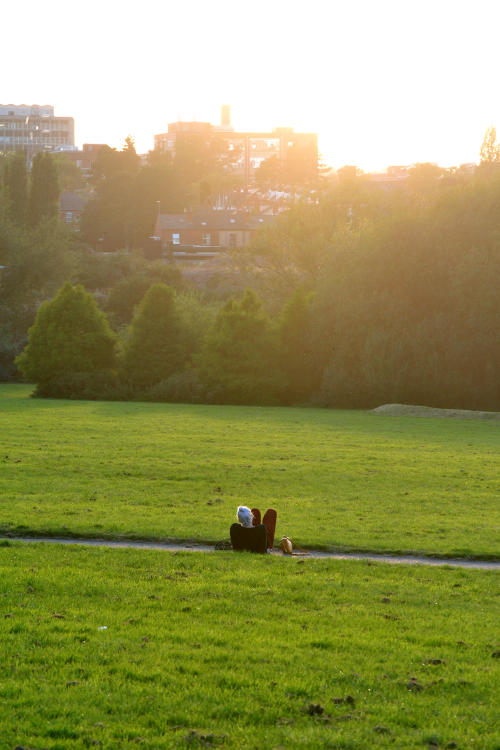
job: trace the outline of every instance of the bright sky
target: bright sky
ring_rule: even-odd
[[[153,149],[153,134],[166,131],[168,122],[195,119],[219,124],[221,104],[231,104],[232,123],[236,130],[268,130],[281,125],[318,133],[320,150],[326,163],[336,168],[352,163],[365,171],[383,169],[388,165],[432,161],[444,166],[476,161],[486,128],[495,124],[500,135],[499,73],[500,69],[500,0],[233,0],[119,0],[87,0],[83,2],[25,0],[21,3],[4,3],[1,10],[3,74],[0,89],[0,104],[53,104],[57,115],[74,117],[76,143],[101,142],[120,148],[130,132],[140,153]]]

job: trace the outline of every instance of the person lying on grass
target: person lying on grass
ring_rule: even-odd
[[[230,529],[230,533],[233,549],[241,551],[249,551],[261,553],[265,553],[273,548],[277,516],[276,510],[272,509],[267,510],[261,522],[261,513],[259,509],[255,508],[251,510],[246,506],[239,506],[237,510],[237,516],[239,523],[233,523]]]

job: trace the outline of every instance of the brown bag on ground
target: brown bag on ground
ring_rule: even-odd
[[[289,537],[283,536],[280,542],[280,547],[283,553],[289,555],[305,555],[309,554],[309,552],[299,547],[296,548],[301,551],[298,552],[294,550],[292,541]]]

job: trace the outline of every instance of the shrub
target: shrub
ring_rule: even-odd
[[[112,370],[116,365],[116,340],[103,313],[99,310],[93,297],[80,286],[74,287],[69,281],[61,289],[56,297],[40,306],[34,324],[30,329],[28,343],[24,351],[16,360],[16,364],[25,379],[38,384],[41,392],[47,392],[57,379],[67,377],[75,373],[88,376],[92,373]]]
[[[138,306],[131,326],[129,339],[125,345],[123,360],[123,374],[136,390],[146,389],[168,378],[172,373],[182,369],[186,359],[186,351],[184,346],[181,326],[175,308],[173,290],[163,284],[154,284],[148,291]]]
[[[73,372],[55,377],[51,381],[38,384],[34,395],[42,397],[93,400],[115,400],[117,393],[117,378],[116,373],[107,369],[93,372]]]
[[[207,335],[204,346],[198,358],[200,377],[211,396],[212,401],[222,403],[272,404],[278,402],[282,379],[276,367],[276,343],[268,317],[264,311],[260,300],[253,291],[248,290],[241,301],[230,300],[221,310]]]
[[[174,373],[168,378],[160,382],[148,389],[146,396],[147,400],[163,402],[192,403],[204,403],[208,400],[205,387],[201,382],[197,373],[193,370],[185,370],[187,371]]]

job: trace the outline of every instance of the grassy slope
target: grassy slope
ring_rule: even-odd
[[[312,409],[229,407],[131,403],[79,402],[28,399],[29,386],[0,386],[0,532],[195,539],[209,541],[226,538],[238,504],[278,509],[277,536],[286,534],[302,545],[378,551],[401,551],[500,557],[500,522],[499,425],[493,422],[385,417],[358,412]]]
[[[497,700],[500,669],[498,630],[500,611],[498,575],[492,572],[383,565],[341,561],[274,558],[224,552],[210,554],[98,549],[12,544],[0,547],[0,651],[0,747],[11,750],[16,746],[54,750],[97,746],[110,750],[132,747],[151,749],[222,746],[239,750],[278,748],[408,749],[443,748],[498,750],[500,743]]]

